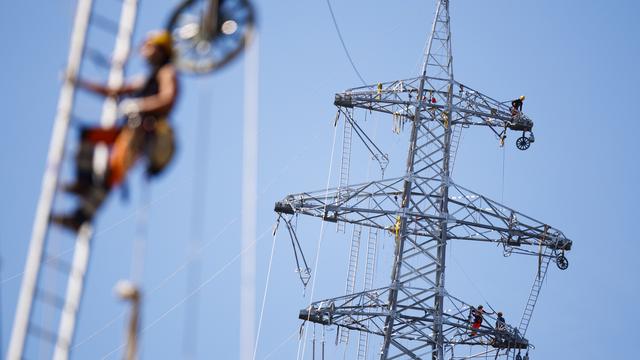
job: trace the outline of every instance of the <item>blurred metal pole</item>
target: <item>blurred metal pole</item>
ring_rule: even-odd
[[[245,68],[244,115],[242,194],[241,249],[248,249],[241,256],[240,297],[240,360],[252,360],[255,338],[255,288],[256,252],[253,244],[256,237],[256,226],[258,154],[258,102],[259,46],[258,36],[254,33],[255,38],[250,48],[246,49]]]
[[[139,289],[133,282],[122,280],[116,284],[115,291],[123,300],[128,300],[131,304],[131,309],[127,333],[126,349],[124,359],[127,360],[137,360],[138,336],[141,301],[141,294]]]

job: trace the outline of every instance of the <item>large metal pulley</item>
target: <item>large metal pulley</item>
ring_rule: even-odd
[[[254,12],[250,3],[246,0],[185,0],[173,13],[167,27],[173,37],[175,53],[174,60],[177,67],[182,71],[193,73],[205,73],[213,71],[228,63],[240,54],[250,39],[254,28]]]
[[[530,141],[527,137],[523,136],[521,137],[519,137],[516,141],[516,147],[520,150],[527,150],[530,146],[531,142]]]
[[[526,135],[524,131],[523,132],[522,136],[517,139],[516,142],[516,147],[520,150],[527,150],[530,146],[535,140],[533,133],[530,133],[528,137]]]
[[[560,254],[556,257],[556,264],[560,270],[565,270],[569,267],[569,263],[568,259],[564,256],[564,253]]]

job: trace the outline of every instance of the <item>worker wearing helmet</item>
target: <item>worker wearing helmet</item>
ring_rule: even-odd
[[[503,331],[507,329],[506,325],[506,321],[504,317],[502,312],[498,312],[497,315],[497,317],[495,327],[497,331]]]
[[[514,117],[518,115],[522,112],[523,102],[525,100],[525,96],[523,95],[518,98],[512,101],[511,104],[512,105],[511,112]]]
[[[476,308],[471,307],[471,313],[470,313],[472,321],[472,326],[471,336],[476,336],[477,334],[477,330],[481,327],[484,317],[485,312],[483,307],[484,306],[480,305]]]
[[[80,196],[79,206],[73,213],[66,215],[52,215],[52,222],[76,231],[82,224],[91,220],[111,189],[122,183],[128,171],[141,156],[147,159],[147,175],[156,175],[162,171],[171,160],[174,149],[173,132],[168,122],[168,117],[175,104],[178,94],[177,72],[171,61],[173,54],[172,37],[167,31],[151,32],[140,47],[140,54],[148,63],[150,70],[146,80],[130,83],[118,88],[113,88],[79,79],[71,79],[80,87],[101,95],[116,98],[119,102],[118,111],[124,121],[113,128],[86,128],[81,130],[79,151],[76,156],[76,179],[74,183],[64,186],[64,190]],[[97,144],[105,144],[109,150],[108,160],[106,169],[98,169],[94,167],[94,155]]]

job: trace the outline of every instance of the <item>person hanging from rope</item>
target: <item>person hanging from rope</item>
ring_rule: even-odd
[[[141,156],[147,159],[147,176],[155,176],[162,172],[172,159],[175,148],[173,131],[168,121],[168,117],[176,102],[178,95],[178,87],[177,72],[171,61],[173,54],[172,37],[167,31],[156,31],[149,34],[140,48],[140,54],[147,62],[150,68],[150,73],[146,80],[125,85],[116,89],[79,79],[72,79],[78,86],[103,96],[115,97],[119,100],[118,111],[123,118],[122,123],[112,128],[85,128],[81,130],[79,150],[76,155],[76,179],[74,183],[65,185],[63,190],[80,196],[78,208],[73,213],[62,215],[51,215],[52,222],[72,230],[77,231],[83,223],[91,221],[110,191],[123,182],[129,170]],[[105,144],[108,149],[108,157],[106,169],[98,169],[94,164],[98,156],[96,149],[98,144]]]
[[[511,109],[511,113],[512,117],[516,117],[522,112],[523,102],[525,100],[525,96],[523,95],[518,98],[513,100],[512,99],[511,105],[512,105]]]

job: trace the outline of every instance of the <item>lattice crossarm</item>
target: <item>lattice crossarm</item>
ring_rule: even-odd
[[[451,238],[459,239],[498,242],[510,246],[522,247],[526,246],[537,247],[541,245],[556,251],[570,250],[572,246],[572,241],[564,236],[562,231],[510,208],[479,194],[466,189],[452,182],[450,189],[449,202],[449,221],[452,225],[449,230]]]
[[[412,121],[417,107],[424,112],[431,109],[446,109],[450,82],[445,79],[424,76],[425,82],[424,88],[420,94],[420,81],[423,77],[409,79],[396,81],[346,90],[335,95],[334,105],[346,108],[359,108],[401,116]]]
[[[505,102],[500,102],[478,91],[472,89],[460,83],[456,82],[457,91],[453,91],[453,99],[454,111],[460,115],[452,120],[454,124],[472,125],[493,126],[499,128],[507,128],[519,131],[531,131],[534,124],[530,118],[521,112],[514,114],[511,108],[509,101]]]

